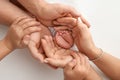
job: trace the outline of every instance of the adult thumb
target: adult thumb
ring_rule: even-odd
[[[47,58],[43,61],[46,63],[56,67],[63,68],[64,67],[64,63],[63,65],[60,60],[51,58]]]
[[[64,69],[66,71],[72,70],[76,65],[76,60],[75,59],[73,60],[66,65]]]

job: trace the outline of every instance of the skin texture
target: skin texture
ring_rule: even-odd
[[[41,40],[42,38],[47,35],[50,36],[51,34],[48,28],[41,24],[40,27],[41,27],[41,31],[39,32],[37,32],[31,35],[31,37],[30,35],[31,39],[28,45],[29,49],[31,52],[32,53],[34,53],[32,55],[38,60],[42,62],[43,62],[44,58],[46,58],[44,52],[43,48],[42,50]]]
[[[44,62],[48,63],[46,61],[47,61],[51,62],[48,64],[50,64],[56,67],[60,67],[63,68],[68,62],[72,60],[72,56],[71,58],[70,53],[72,51],[65,49],[64,49],[55,45],[55,42],[54,44],[53,40],[51,36],[45,36],[42,40],[42,42],[43,48],[46,54],[47,57],[49,57],[45,59],[47,60]]]
[[[73,60],[66,65],[64,69],[64,77],[65,75],[64,80],[103,80],[101,78],[90,65],[88,60],[86,56],[83,54],[79,52],[75,53],[77,52],[72,52],[74,53],[71,53],[72,58],[73,56]]]
[[[10,2],[8,1],[10,0],[1,0],[0,7],[1,9],[0,10],[1,14],[0,12],[0,19],[3,21],[0,21],[1,23],[10,25],[15,19],[22,16],[26,16],[30,18],[32,17],[26,13],[27,12],[20,9],[20,8]],[[32,44],[28,44],[29,48],[29,49],[33,49],[31,51],[32,55],[34,55],[34,57],[41,61],[43,61],[44,57],[40,50],[38,46],[40,46],[40,42],[39,44],[41,38],[38,37],[41,33],[33,33],[29,36],[28,34],[27,37],[30,37],[31,42],[30,43],[32,42]],[[62,4],[56,9],[54,10],[58,10],[56,11],[52,10],[53,9],[55,8],[51,3],[49,6],[50,7],[51,4],[51,9],[51,11],[54,11],[50,13],[49,14],[52,16],[54,15],[58,15],[57,16],[53,18],[53,17],[48,17],[51,18],[48,22],[51,22],[55,20],[55,18],[61,17],[63,16],[58,14],[61,14],[57,12],[62,11],[66,13],[68,12],[72,13],[72,14],[77,16],[78,15],[74,12],[77,12],[73,9],[67,10],[69,9],[63,8],[66,6],[62,6]],[[48,6],[44,5],[42,2],[33,1],[32,3],[33,3],[31,8],[29,9],[32,10],[32,11],[35,10],[34,12],[38,14],[38,13],[41,11],[37,12],[41,7],[43,9],[46,11],[43,13],[47,15],[48,13],[45,13],[47,12],[50,10],[48,9],[47,8]],[[43,33],[47,32],[46,33],[48,34],[49,32],[48,28],[47,30],[46,28]],[[33,10],[34,5],[38,5],[39,7],[38,9],[38,7],[34,9]],[[27,6],[29,5],[28,0],[27,1],[27,3],[25,2]],[[4,10],[1,8],[5,7],[6,9]],[[36,4],[36,2],[39,3],[41,4]],[[11,14],[6,14],[6,13],[10,13]],[[36,16],[38,15],[33,14]],[[45,25],[40,24],[43,26]],[[29,12],[33,13],[31,11]],[[29,11],[28,8],[27,10]],[[48,10],[46,10],[44,9],[47,9]],[[28,43],[30,42],[25,42]],[[31,2],[32,0],[31,1],[29,0]],[[60,8],[62,9],[59,9]],[[15,11],[17,12],[14,12]],[[41,30],[42,32],[42,29]]]
[[[30,19],[26,17],[21,17],[17,19],[12,23],[12,26],[11,24],[10,28],[7,33],[7,34],[4,39],[0,41],[0,44],[3,46],[0,46],[0,49],[2,49],[2,51],[0,51],[0,61],[2,59],[12,51],[16,49],[17,48],[22,48],[26,47],[26,44],[25,44],[29,39],[29,37],[26,37],[26,38],[23,36],[28,35],[34,32],[38,32],[42,29],[39,27],[40,23],[36,21],[37,20],[30,18],[32,19]],[[24,39],[24,42],[23,40]]]
[[[30,1],[26,0],[18,0],[19,3],[28,11],[33,15],[44,25],[48,27],[55,26],[59,24],[55,24],[54,21],[56,21],[57,18],[64,17],[68,16],[69,14],[73,17],[75,18],[79,16],[86,25],[90,26],[87,20],[72,7],[71,6],[55,3],[49,3],[43,0],[39,0],[33,1],[35,0],[28,0]],[[38,52],[40,56],[41,53],[39,52],[39,48],[37,48],[37,46],[39,43],[37,44],[33,44],[34,48],[33,49],[32,44],[31,47],[33,54],[32,52],[33,55],[38,55]],[[41,57],[37,58],[41,61],[43,61],[44,56],[42,54]],[[68,46],[67,44],[67,47],[65,46],[66,49]],[[36,32],[36,36],[38,36],[37,34]],[[41,42],[39,41],[37,40],[37,42]],[[36,56],[35,56],[36,58],[38,57]],[[63,45],[62,47],[64,47]],[[34,51],[32,50],[34,49]],[[71,47],[71,44],[70,45]],[[37,51],[37,54],[36,53]]]
[[[65,66],[64,71],[64,77],[65,75],[64,80],[84,80],[87,76],[89,73],[90,69],[90,65],[87,59],[87,57],[84,57],[86,56],[81,53],[78,53],[78,54],[75,52],[71,53],[71,55],[72,55],[74,59]],[[90,80],[89,78],[88,80]]]
[[[83,22],[84,22],[89,26],[90,26],[88,22],[81,14],[76,11],[76,9],[74,9],[74,8],[70,6],[57,3],[49,3],[44,0],[36,0],[38,1],[31,0],[27,1],[29,0],[18,0],[18,2],[19,2],[31,13],[35,16],[36,16],[39,21],[43,24],[49,27],[54,26],[53,21],[54,21],[58,18],[64,17],[69,15],[70,13],[71,15],[71,16],[75,18],[79,16],[79,18],[80,16]]]
[[[98,75],[90,65],[86,56],[83,54],[79,52],[71,50],[68,49],[68,50],[61,48],[55,45],[55,44],[51,36],[45,36],[43,40],[42,38],[42,42],[43,48],[45,51],[48,57],[49,55],[49,58],[46,58],[44,61],[45,63],[61,68],[65,69],[64,70],[64,72],[65,80],[101,80],[100,76]]]
[[[75,39],[75,43],[77,46],[80,52],[81,50],[89,59],[93,59],[97,56],[101,54],[103,54],[101,58],[96,61],[93,62],[107,75],[110,79],[115,80],[119,80],[120,78],[119,73],[120,75],[120,71],[119,69],[120,65],[119,62],[120,64],[120,59],[117,58],[107,53],[102,51],[98,48],[97,48],[92,39],[92,37],[88,28],[87,29],[87,25],[86,25],[80,21],[79,22],[75,28],[73,30],[73,36]],[[62,19],[64,18],[59,19],[59,23],[60,22],[59,24],[65,24],[67,25],[69,22],[69,24],[75,21],[75,19],[69,17],[67,18],[66,18]],[[67,23],[66,21],[67,19]],[[73,25],[72,23],[71,25]],[[112,75],[111,73],[112,71]]]
[[[22,41],[24,40],[22,39],[26,38],[23,36],[28,35],[37,31],[38,32],[41,30],[40,25],[40,23],[36,21],[37,20],[30,18],[32,19],[25,17],[21,17],[17,19],[16,19],[12,25],[11,26],[9,30],[8,29],[8,33],[5,38],[6,42],[7,45],[8,43],[8,48],[12,49],[10,50],[18,48],[23,48],[27,45],[25,43],[27,42],[23,42],[27,40]]]

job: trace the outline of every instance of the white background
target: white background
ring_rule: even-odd
[[[94,40],[97,46],[108,52],[113,55],[117,57],[120,57],[120,49],[119,51],[120,45],[120,31],[119,33],[120,27],[120,8],[119,10],[120,4],[120,0],[58,0],[60,1],[54,0],[48,0],[46,1],[56,2],[60,2],[66,4],[72,5],[74,7],[79,11],[88,19],[92,26],[91,27],[91,32]],[[13,52],[5,58],[0,62],[0,80],[63,80],[63,75],[62,70],[54,70],[49,67],[46,65],[40,63],[33,58],[32,57],[27,49],[22,49],[24,50],[17,50]],[[5,26],[0,25],[0,39],[2,39],[5,35],[7,31],[8,28]],[[107,80],[104,76],[104,80]]]

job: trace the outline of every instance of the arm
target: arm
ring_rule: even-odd
[[[73,17],[75,18],[79,16],[80,16],[83,22],[85,22],[86,25],[90,26],[88,22],[83,18],[84,17],[80,15],[73,7],[66,5],[55,3],[49,3],[44,0],[35,0],[37,1],[31,0],[18,0],[25,8],[35,16],[36,16],[39,21],[43,24],[50,27],[51,26],[56,25],[58,24],[55,24],[52,22],[58,18],[68,16],[69,14]]]
[[[96,48],[95,48],[91,49],[91,50],[90,54],[87,54],[87,56],[91,58],[95,58],[97,54],[98,56],[98,53],[101,54],[103,54],[100,59],[99,59],[95,61],[93,61],[108,77],[113,80],[119,80],[120,78],[119,73],[120,75],[120,59],[117,58],[105,52],[103,52]]]
[[[44,6],[48,3],[44,1],[46,0],[35,0],[37,1],[31,0],[17,0],[20,4],[24,6],[29,12],[36,16],[41,15],[41,10],[42,12],[43,7],[46,7]]]
[[[0,0],[0,23],[1,23],[9,25],[17,18],[23,16],[28,16],[29,17],[25,12],[21,10],[10,2],[8,1],[10,0]]]
[[[29,18],[31,18],[31,16],[30,16],[25,12],[13,4],[8,0],[0,0],[0,23],[9,25],[12,24],[13,21],[19,17],[24,17],[22,16],[26,17],[25,16]],[[32,33],[30,37],[32,39],[30,40],[38,41],[32,44],[29,44],[30,51],[31,50],[33,51],[31,52],[33,56],[34,57],[40,60],[44,57],[42,56],[40,52],[39,54],[39,51],[38,47],[35,47],[40,43],[38,43],[40,39],[36,38],[33,38],[38,36],[41,37],[39,35],[42,33],[40,32],[35,33],[37,32],[33,33]],[[48,34],[49,31],[46,29],[45,32],[46,30]],[[37,51],[38,53],[34,53]],[[42,31],[44,31],[43,29]],[[28,43],[27,41],[26,43]],[[44,36],[44,33],[43,34]]]
[[[88,74],[85,79],[86,80],[102,80],[102,78],[91,66]]]
[[[102,54],[103,54],[100,59],[99,59],[96,61],[93,62],[110,78],[114,80],[116,80],[120,79],[120,75],[119,77],[120,71],[120,60],[114,57],[109,54],[108,54],[105,52],[104,52],[96,47],[93,41],[89,30],[85,24],[79,22],[78,27],[79,31],[78,32],[80,36],[76,39],[76,44],[79,50],[85,53],[89,58],[89,59],[93,59]]]
[[[86,25],[79,19],[77,23],[77,26],[75,26],[76,24],[76,19],[68,17],[66,18],[62,18],[57,20],[58,23],[61,24],[67,24],[65,25],[69,24],[73,26],[74,26],[72,32],[73,30],[73,35],[75,43],[77,46],[79,50],[80,51],[84,53],[85,53],[85,54],[89,59],[93,59],[100,55],[101,55],[101,53],[103,54],[100,59],[99,58],[96,62],[95,60],[94,63],[109,77],[114,80],[116,80],[120,79],[120,75],[119,77],[120,71],[120,59],[116,58],[109,54],[105,52],[103,52],[95,46],[94,41],[93,43],[92,37],[89,30],[88,26]]]
[[[5,44],[5,41],[4,40],[0,40],[0,61],[12,51],[13,50],[8,49]]]
[[[89,58],[90,59],[95,59],[96,57],[101,55],[102,54],[101,58],[97,59],[99,60],[93,61],[106,75],[110,78],[114,80],[116,80],[120,79],[120,75],[119,77],[120,71],[120,59],[118,59],[105,52],[104,52],[96,47],[93,41],[89,30],[85,24],[79,22],[78,27],[79,30],[78,33],[80,35],[82,36],[78,36],[77,40],[76,38],[76,44],[79,50],[85,53]]]

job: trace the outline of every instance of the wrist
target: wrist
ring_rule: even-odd
[[[95,47],[91,49],[85,53],[87,57],[91,60],[95,58],[99,55],[101,54],[101,50],[99,48]]]
[[[47,3],[45,0],[35,0],[37,1],[31,0],[18,0],[18,2],[22,5],[31,13],[35,16],[41,15],[38,13],[40,13]]]
[[[44,15],[43,11],[44,13],[45,9],[48,9],[46,8],[49,3],[48,3],[45,1],[39,0],[38,4],[37,2],[35,8],[33,15],[34,13],[34,16],[38,17],[36,18],[41,18],[43,14]]]
[[[43,10],[45,9],[47,4],[49,4],[44,0],[37,0],[39,1],[34,1],[33,6],[32,7],[34,8],[29,10],[33,15],[37,17],[41,17],[39,16],[42,15]],[[33,12],[31,12],[31,11],[32,11]]]
[[[4,40],[3,38],[2,43],[4,47],[4,49],[5,49],[10,52],[12,52],[14,49],[13,45],[11,44],[9,40],[5,39]]]
[[[11,50],[7,47],[5,43],[7,43],[3,40],[0,40],[0,61],[11,52],[13,51]]]
[[[84,80],[102,80],[98,73],[91,67],[88,73],[88,74]]]

